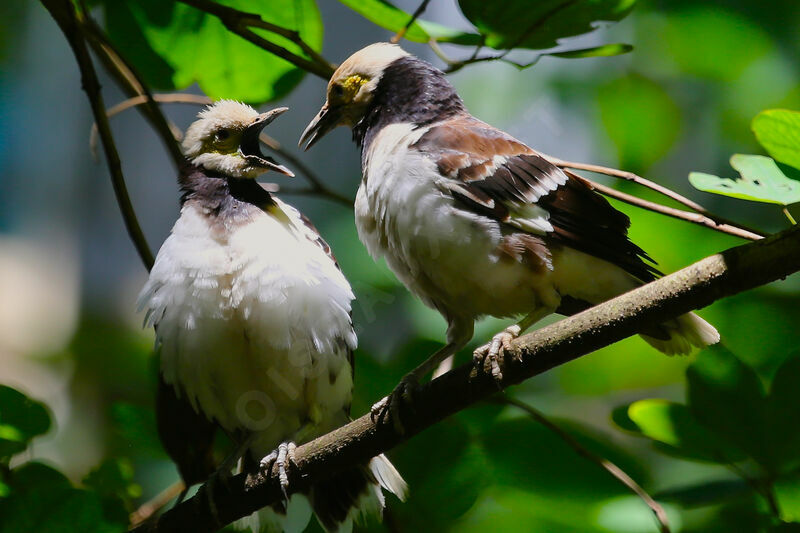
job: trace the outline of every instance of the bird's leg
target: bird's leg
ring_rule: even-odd
[[[496,334],[489,343],[476,349],[473,354],[473,363],[475,367],[475,372],[489,373],[497,382],[501,382],[503,378],[502,371],[504,352],[510,348],[510,343],[529,327],[554,311],[549,307],[544,307],[530,313],[517,323]]]
[[[465,343],[464,342],[450,342],[436,352],[420,365],[404,376],[396,387],[389,395],[373,405],[371,409],[372,418],[381,424],[388,415],[398,433],[403,434],[405,429],[401,420],[400,412],[403,405],[413,405],[414,396],[419,385],[420,379],[433,370],[444,360],[458,351]]]
[[[289,470],[296,464],[295,459],[296,443],[290,441],[279,444],[278,448],[260,460],[259,467],[264,475],[269,475],[273,465],[277,464],[278,470],[279,481],[287,507],[289,498],[288,493],[289,483]]]

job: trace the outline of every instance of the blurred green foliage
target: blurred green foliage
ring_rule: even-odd
[[[690,358],[662,358],[638,338],[630,338],[516,387],[509,393],[542,409],[588,450],[614,461],[665,506],[673,532],[791,532],[800,529],[800,354],[799,279],[789,280],[715,303],[701,313],[721,330],[724,345]],[[640,173],[690,195],[690,171],[725,173],[731,153],[753,153],[744,162],[764,164],[763,147],[775,168],[742,171],[754,198],[790,203],[791,196],[763,194],[778,179],[794,190],[800,150],[797,111],[800,107],[800,43],[796,38],[800,4],[795,0],[770,2],[694,0],[640,1],[615,39],[633,42],[634,53],[621,58],[548,63],[515,76],[503,93],[485,64],[464,69],[459,88],[472,108],[513,116],[544,92],[582,114],[583,125],[609,164]],[[69,428],[53,427],[49,408],[23,394],[25,386],[0,387],[0,532],[125,530],[128,513],[178,479],[157,439],[153,411],[155,380],[149,339],[128,322],[86,309],[72,342],[59,354],[29,354],[44,366],[73,365],[67,384],[73,423],[96,412],[101,459],[88,475],[35,460],[38,444]],[[439,424],[389,454],[412,488],[406,504],[390,499],[384,523],[368,522],[364,530],[441,531],[658,532],[651,510],[600,467],[578,455],[558,437],[511,406],[481,404]],[[305,73],[228,32],[218,20],[171,0],[100,0],[108,34],[156,90],[182,89],[196,82],[208,95],[262,103],[290,94]],[[445,323],[408,294],[384,265],[372,262],[357,238],[350,214],[337,211],[314,221],[331,243],[358,296],[354,317],[360,335],[353,414],[362,414],[424,356],[441,345]],[[416,21],[405,36],[415,43],[435,39],[450,44],[548,48],[564,37],[585,34],[600,21],[622,20],[634,6],[633,1],[556,2],[485,2],[457,1],[466,20]],[[668,272],[738,243],[736,239],[614,202],[633,219],[631,234]],[[314,50],[322,50],[323,22],[314,0],[230,0],[223,3],[298,31]],[[726,217],[772,232],[788,224],[775,208],[715,195],[693,196]],[[341,0],[342,5],[392,33],[405,26],[417,2],[406,2],[403,9],[383,0]],[[0,57],[8,57],[21,4],[10,2],[0,8]],[[328,36],[374,30],[364,21],[352,28],[325,27]],[[505,321],[488,320],[477,326],[476,345]],[[630,50],[628,46],[594,43],[588,48],[609,55]],[[546,26],[526,34],[531,21],[548,10],[555,13]],[[265,38],[303,56],[295,43],[256,29]],[[654,201],[656,195],[623,183],[619,188]],[[80,457],[86,450],[66,449],[66,457]],[[588,47],[566,40],[564,48]],[[500,96],[486,99],[489,87]],[[561,57],[591,56],[585,51]]]

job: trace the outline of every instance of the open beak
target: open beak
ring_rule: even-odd
[[[288,110],[287,106],[281,108],[277,108],[259,115],[243,132],[241,144],[239,149],[243,156],[252,164],[292,177],[294,176],[293,172],[284,166],[279,164],[272,158],[264,155],[261,151],[259,137],[264,127],[271,123],[276,117]]]
[[[327,102],[320,110],[316,117],[312,120],[303,132],[297,145],[301,147],[305,144],[304,150],[307,150],[326,134],[339,125],[342,115],[341,110],[329,107]]]

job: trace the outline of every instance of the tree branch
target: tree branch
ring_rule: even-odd
[[[567,161],[545,155],[550,162],[561,168],[587,171],[606,175],[630,181],[651,189],[685,206],[709,219],[717,225],[737,227],[749,233],[763,237],[762,233],[712,213],[699,204],[666,187],[628,171],[597,165]]]
[[[88,10],[84,7],[82,11],[82,22],[81,27],[90,45],[108,73],[113,77],[122,91],[130,98],[142,97],[144,106],[139,108],[161,138],[171,158],[176,169],[180,167],[184,159],[180,148],[176,139],[174,126],[168,121],[157,104],[150,90],[131,63],[129,63],[113,45],[99,25],[90,16]]]
[[[153,264],[153,256],[134,212],[123,176],[119,157],[109,125],[101,92],[101,87],[76,16],[71,0],[42,0],[42,3],[60,27],[73,51],[81,73],[82,86],[88,97],[103,144],[105,155],[109,168],[113,189],[129,235],[133,242],[141,259],[149,271]]]
[[[427,8],[430,0],[423,0],[418,7],[414,12],[409,20],[404,27],[399,30],[390,40],[390,42],[395,44],[399,42],[405,35],[409,28],[413,25],[417,18],[421,16]]]
[[[315,74],[327,81],[335,70],[334,66],[324,58],[302,39],[297,31],[282,27],[263,20],[259,14],[248,13],[207,0],[179,0],[180,2],[218,18],[227,29],[261,48],[279,57],[308,72]],[[251,27],[259,28],[284,37],[297,45],[309,56],[310,60],[294,53],[260,36],[249,29]]]
[[[516,384],[664,321],[728,296],[780,279],[800,270],[800,226],[794,226],[784,232],[713,255],[694,264],[600,305],[521,337],[513,341],[503,364],[503,380],[499,385],[486,372],[477,374],[471,365],[463,365],[422,386],[418,391],[413,416],[404,417],[405,435],[395,432],[389,420],[378,428],[369,414],[299,447],[296,453],[296,468],[292,470],[292,491],[304,490],[315,480],[320,480],[390,449],[437,422],[511,385]],[[276,466],[268,475],[234,475],[227,484],[215,483],[213,496],[221,523],[227,524],[281,498]],[[207,502],[207,488],[203,488],[198,494],[162,515],[156,523],[136,528],[136,532],[154,531],[167,532],[185,531],[210,532],[218,528]]]

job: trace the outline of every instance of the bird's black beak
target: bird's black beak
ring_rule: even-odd
[[[332,108],[326,103],[320,110],[316,117],[312,120],[303,132],[297,145],[301,147],[305,144],[304,150],[308,150],[312,146],[325,135],[340,124],[342,113],[340,109]]]
[[[285,107],[274,109],[260,115],[244,130],[239,150],[246,159],[251,163],[276,172],[292,177],[294,176],[293,172],[284,166],[279,164],[272,158],[264,155],[261,151],[259,137],[264,127],[271,123],[277,117],[289,109]]]

